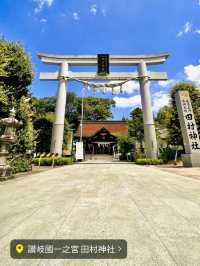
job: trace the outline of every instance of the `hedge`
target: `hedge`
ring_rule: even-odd
[[[54,165],[56,166],[69,165],[74,163],[74,158],[72,157],[59,157],[54,159]],[[40,164],[40,166],[52,166],[53,162],[53,158],[34,158],[32,162],[33,164],[38,165]]]
[[[156,159],[147,158],[143,159],[138,159],[136,160],[136,164],[141,165],[160,165],[164,163],[165,162],[161,159]]]

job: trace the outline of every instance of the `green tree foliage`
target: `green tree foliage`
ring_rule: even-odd
[[[5,40],[1,39],[0,40],[0,79],[3,80],[4,80],[7,75],[6,70],[5,70],[8,66],[9,61],[9,57],[6,54],[6,46],[3,41]]]
[[[52,128],[54,119],[54,114],[56,106],[56,97],[47,97],[39,99],[35,98],[32,99],[35,110],[34,127],[38,132],[37,143],[37,151],[39,152],[50,151],[50,145],[52,132]],[[113,116],[110,110],[115,104],[113,100],[108,99],[94,98],[90,97],[88,98],[84,98],[84,120],[105,120]],[[81,118],[81,110],[82,98],[76,96],[76,94],[72,92],[68,92],[66,102],[65,124],[64,143],[64,148],[66,147],[67,141],[67,134],[69,129],[72,128],[76,130],[78,125]]]
[[[0,42],[0,117],[4,116],[5,112],[6,114],[8,103],[8,96],[7,96],[4,84],[5,79],[7,76],[7,74],[5,68],[7,67],[9,60],[8,55],[7,57],[5,52],[6,48],[4,44],[3,46],[0,40]]]
[[[200,90],[194,85],[196,84],[185,82],[181,82],[172,87],[171,92],[171,98],[172,114],[169,125],[168,129],[169,129],[170,138],[169,142],[173,145],[181,145],[183,146],[182,134],[181,133],[180,124],[177,111],[175,99],[175,93],[179,90],[188,90],[189,92],[192,104],[196,122],[198,127],[199,132],[200,130]]]
[[[35,109],[35,112],[36,118],[43,117],[48,113],[53,113],[55,111],[56,101],[56,97],[46,97],[38,99],[39,98],[33,97],[32,99],[33,105]]]
[[[33,98],[33,102],[36,110],[37,117],[43,117],[48,113],[54,112],[56,107],[56,97],[52,96],[54,97],[48,97],[37,99],[39,98]],[[79,99],[74,92],[69,92],[67,93],[66,102],[66,111],[65,115],[68,121],[73,124],[77,119],[78,113],[77,114],[78,99]]]
[[[14,144],[14,149],[15,153],[24,153],[29,150],[34,150],[35,146],[35,140],[37,135],[35,129],[34,131],[33,122],[33,117],[34,113],[33,112],[31,103],[31,99],[24,96],[22,96],[20,100],[18,108],[19,108],[18,113],[19,120],[23,123],[23,126],[18,130],[17,135],[17,141],[15,145]]]
[[[115,102],[114,101],[109,99],[99,98],[87,97],[89,98],[84,98],[84,120],[107,120],[107,119],[112,117],[112,113],[110,109],[115,106]],[[76,94],[72,92],[68,92],[67,94],[66,105],[66,111],[65,116],[69,124],[76,128],[81,118],[81,112],[82,98],[76,96]],[[35,98],[33,100],[36,111],[36,116],[39,117],[43,117],[47,114],[45,113],[53,112],[55,111],[56,103],[56,97],[47,97],[39,99]]]
[[[78,118],[78,105],[79,99],[76,95],[75,93],[71,92],[70,91],[67,95],[66,104],[66,111],[65,116],[67,120],[72,126],[72,127],[76,126]]]
[[[168,126],[171,119],[172,113],[172,108],[169,106],[163,106],[158,112],[155,120],[161,127],[165,127]]]
[[[49,152],[50,150],[51,141],[52,129],[53,123],[46,117],[41,117],[34,121],[34,127],[36,131],[37,129],[38,135],[36,141],[36,151],[39,152]]]
[[[156,119],[155,117],[155,122],[157,134],[157,138],[161,148],[163,146],[167,146],[170,144],[169,139],[169,131],[170,123],[172,116],[172,108],[169,106],[165,106],[161,108],[157,114]]]
[[[8,96],[4,87],[2,87],[4,86],[0,84],[0,117],[4,117],[5,115],[8,111],[8,105],[9,99],[8,101]]]
[[[134,139],[132,138],[128,135],[129,136],[118,136],[117,138],[117,142],[119,149],[120,154],[121,152],[121,158],[119,159],[126,160],[127,158],[127,153],[133,153],[134,149]]]
[[[13,151],[17,153],[32,149],[34,145],[34,137],[36,134],[33,128],[32,122],[33,116],[32,102],[29,98],[29,85],[31,84],[33,77],[33,72],[31,62],[28,55],[23,48],[19,43],[10,42],[4,39],[0,39],[0,116],[3,117],[8,116],[10,107],[14,106],[17,112],[16,114],[17,118],[23,122],[23,126],[17,131],[17,142],[14,147]]]
[[[132,120],[129,121],[129,133],[131,137],[135,139],[140,145],[142,148],[142,144],[144,140],[144,130],[143,117],[143,113],[141,108],[135,108],[130,114]]]
[[[112,117],[111,107],[115,107],[115,103],[113,100],[109,99],[102,98],[86,97],[88,98],[84,98],[84,120],[92,120],[96,121],[103,120],[107,120],[108,118],[112,118],[113,116]],[[81,117],[81,98],[79,98],[78,107],[78,119],[82,118]]]
[[[42,117],[38,116],[38,118],[35,118],[34,123],[34,129],[38,132],[36,140],[36,151],[39,152],[48,152],[50,151],[51,141],[52,132],[53,124],[55,118],[55,114],[52,112],[51,112],[44,114]],[[67,144],[67,136],[69,129],[69,125],[66,119],[65,118],[64,134],[64,138],[63,142],[64,146],[63,148],[65,148]]]
[[[33,78],[33,72],[31,63],[29,58],[22,46],[19,43],[9,42],[3,39],[0,39],[0,47],[1,61],[3,61],[2,67],[0,69],[0,73],[5,77],[1,83],[1,85],[6,93],[9,101],[19,101],[22,96],[28,96],[29,92],[28,87],[31,83]]]

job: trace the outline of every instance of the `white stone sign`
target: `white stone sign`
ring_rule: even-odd
[[[200,166],[200,141],[196,123],[190,98],[189,93],[188,91],[178,91],[175,96],[177,107],[182,133],[185,150],[186,154],[182,156],[184,166]]]
[[[83,160],[84,158],[83,143],[84,142],[76,142],[76,160]]]

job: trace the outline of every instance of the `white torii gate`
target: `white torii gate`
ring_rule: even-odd
[[[150,88],[149,87],[149,80],[163,81],[168,79],[166,72],[151,72],[147,71],[147,66],[152,65],[161,64],[165,62],[169,56],[169,53],[164,53],[156,55],[110,55],[110,65],[117,66],[137,66],[138,72],[113,72],[105,76],[100,76],[95,72],[71,72],[69,69],[70,66],[97,66],[97,55],[57,55],[53,54],[39,53],[38,56],[43,63],[59,65],[59,71],[48,73],[40,72],[40,80],[59,80],[59,84],[57,94],[57,98],[55,114],[55,119],[52,132],[51,148],[51,152],[62,155],[63,138],[66,100],[66,82],[69,80],[78,79],[87,81],[90,80],[139,80],[140,86],[140,90],[143,113],[143,115],[146,154],[148,158],[157,158],[158,152],[155,128],[152,109]]]

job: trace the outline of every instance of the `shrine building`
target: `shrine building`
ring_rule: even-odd
[[[113,154],[113,150],[117,143],[117,136],[127,136],[128,134],[128,122],[126,121],[83,121],[82,132],[82,137],[84,144],[85,153],[92,154]],[[79,123],[78,129],[75,136],[77,140],[79,140],[81,136],[81,126]]]

